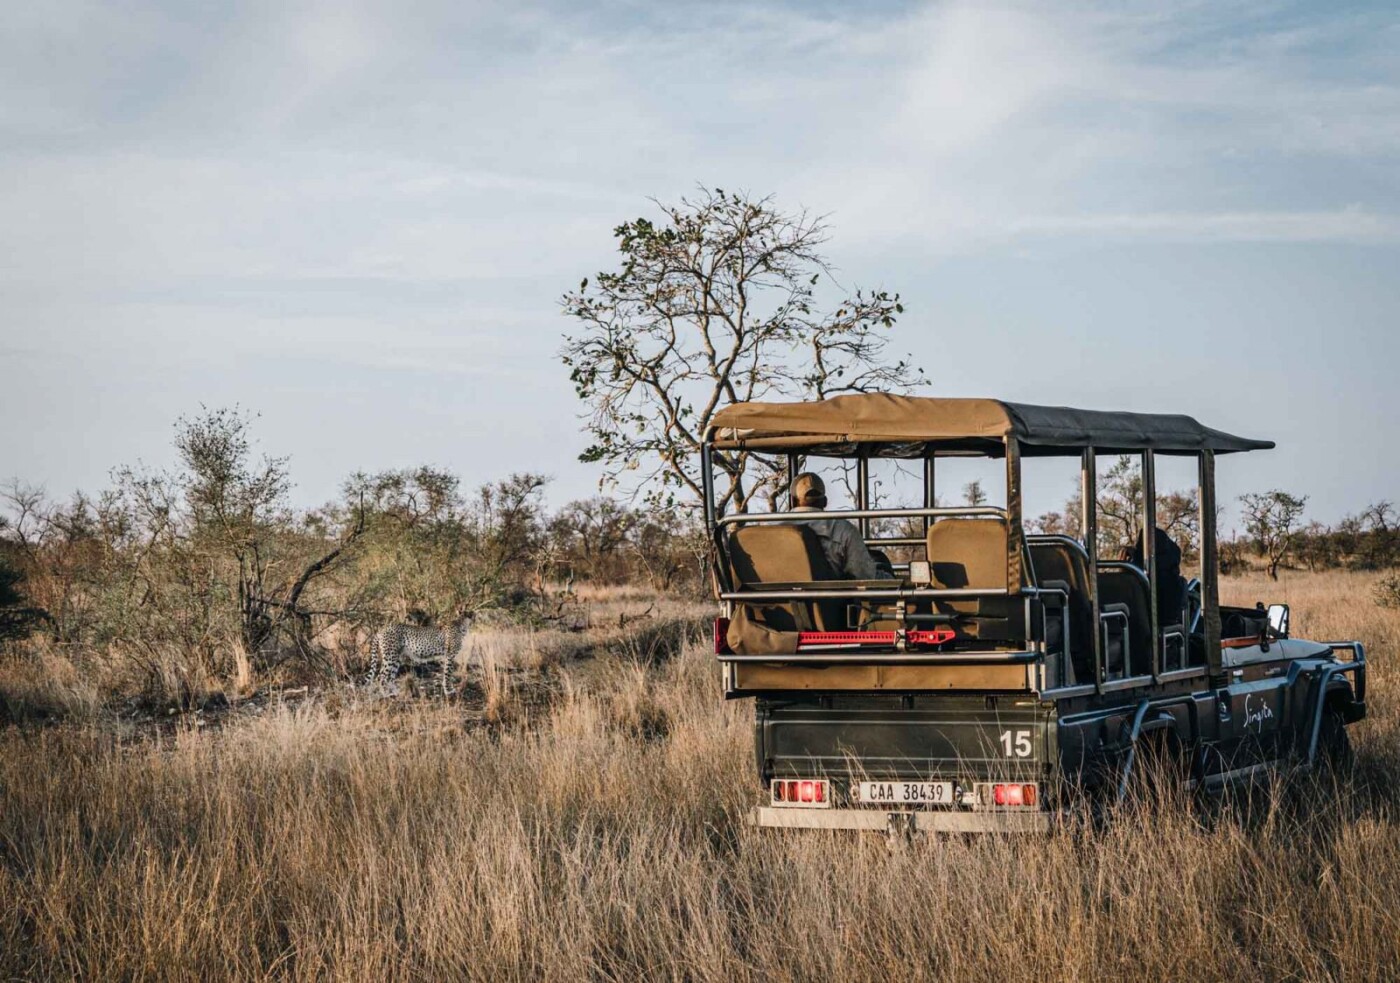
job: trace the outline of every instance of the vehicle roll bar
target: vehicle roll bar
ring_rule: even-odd
[[[847,589],[809,589],[734,591],[720,592],[720,600],[739,603],[817,600],[880,600],[929,599],[958,600],[1013,596],[1038,597],[1044,593],[1062,595],[1062,591],[1045,591],[1032,587],[1024,587],[1015,593],[1003,588],[927,588],[913,587],[867,588],[854,587]]]
[[[737,513],[720,517],[715,524],[721,526],[760,523],[785,523],[804,522],[820,519],[936,518],[945,517],[988,517],[1007,518],[1006,509],[987,506],[965,507],[905,508],[804,511],[798,512]]]

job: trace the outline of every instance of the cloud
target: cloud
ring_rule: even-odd
[[[1267,5],[1089,8],[951,2],[868,14],[774,5],[697,5],[667,18],[624,3],[583,12],[556,6],[429,5],[412,11],[366,3],[242,6],[216,19],[153,3],[122,19],[100,6],[74,6],[66,19],[28,15],[29,46],[14,43],[3,112],[12,151],[0,159],[0,250],[9,282],[147,283],[173,277],[435,279],[567,275],[608,248],[606,231],[652,193],[671,197],[698,180],[768,190],[835,216],[842,239],[858,245],[892,237],[944,254],[994,249],[1021,240],[1104,235],[1272,241],[1390,241],[1400,204],[1393,182],[1375,177],[1400,155],[1400,72],[1395,63],[1396,19],[1271,21]],[[48,62],[23,48],[57,52]]]
[[[1036,240],[1130,232],[1140,238],[1260,241],[1392,241],[1400,202],[1395,183],[1375,176],[1400,156],[1400,64],[1384,53],[1397,35],[1395,20],[1344,31],[1336,24],[1269,28],[1255,8],[1219,7],[1169,19],[1152,10],[1053,12],[1042,6],[936,5],[898,25],[886,48],[903,65],[880,127],[862,129],[862,139],[844,145],[804,182],[804,195],[835,202],[842,229],[867,241],[892,236],[947,254],[996,248],[1029,235]],[[1356,175],[1366,180],[1366,201],[1357,202]]]
[[[985,270],[1010,254],[1105,244],[1275,244],[1391,248],[1400,238],[1400,17],[1394,11],[1240,2],[834,4],[782,2],[429,2],[408,5],[362,0],[196,6],[163,0],[114,5],[61,0],[17,6],[0,36],[0,286],[7,303],[0,344],[33,354],[0,361],[0,388],[42,405],[26,364],[72,358],[122,367],[149,354],[193,362],[232,351],[227,389],[257,392],[277,359],[322,365],[328,400],[342,377],[411,376],[419,413],[435,373],[484,402],[523,401],[511,426],[487,437],[523,455],[522,434],[558,434],[559,407],[572,397],[557,364],[559,291],[614,261],[613,226],[703,183],[748,189],[831,217],[833,258],[859,278],[918,285],[938,260],[954,258]],[[367,419],[364,439],[392,449],[415,419],[392,401]],[[117,406],[135,399],[120,373],[96,370]],[[0,443],[0,457],[23,461],[24,447]],[[1048,323],[1069,317],[1050,308],[1034,314]]]
[[[1065,235],[1181,241],[1393,243],[1400,242],[1400,215],[1377,214],[1358,209],[1341,209],[1331,211],[1293,212],[1151,213],[1060,215],[1028,216],[1015,225],[1014,232],[1050,236]]]

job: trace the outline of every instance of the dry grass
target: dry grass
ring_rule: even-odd
[[[252,690],[252,673],[247,654],[236,643],[221,655],[228,671],[215,671],[208,659],[170,644],[142,647],[114,644],[100,650],[57,644],[40,637],[0,649],[0,720],[97,719],[103,711],[130,704],[164,708],[194,708],[218,693],[230,699]]]
[[[1400,717],[1393,660],[1400,642],[1400,614],[1372,604],[1368,577],[1226,583],[1230,600],[1289,599],[1298,634],[1363,638],[1374,661],[1370,719],[1354,730],[1360,765],[1358,782],[1310,813],[1296,809],[1296,794],[1268,799],[1248,821],[1227,815],[1204,825],[1179,806],[1143,807],[1095,834],[1072,825],[1045,839],[919,839],[892,847],[879,835],[776,833],[745,828],[741,817],[755,798],[747,704],[721,702],[713,659],[696,643],[669,660],[659,642],[596,660],[587,675],[561,664],[559,695],[549,708],[493,726],[464,726],[460,705],[313,700],[213,734],[192,728],[132,742],[94,725],[7,731],[0,742],[0,974],[19,977],[633,979],[1135,979],[1139,978],[1392,979],[1400,961]]]

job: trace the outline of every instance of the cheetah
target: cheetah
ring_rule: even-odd
[[[450,695],[456,687],[455,664],[463,641],[473,622],[473,616],[468,614],[444,628],[399,624],[384,626],[373,635],[370,642],[371,665],[364,682],[367,687],[377,681],[383,686],[390,686],[404,668],[412,669],[425,664],[436,662],[440,664],[440,678],[444,696]]]

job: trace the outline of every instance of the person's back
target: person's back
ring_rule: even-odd
[[[831,568],[842,579],[859,580],[892,579],[891,574],[880,569],[856,526],[848,520],[836,518],[801,520],[816,534]],[[824,483],[818,475],[804,472],[795,479],[792,491],[793,513],[824,511],[827,505]]]
[[[1157,573],[1157,594],[1158,624],[1164,627],[1181,623],[1184,615],[1186,582],[1181,573],[1182,550],[1161,527],[1154,530],[1154,561]],[[1145,570],[1142,536],[1139,532],[1138,540],[1127,559]]]

